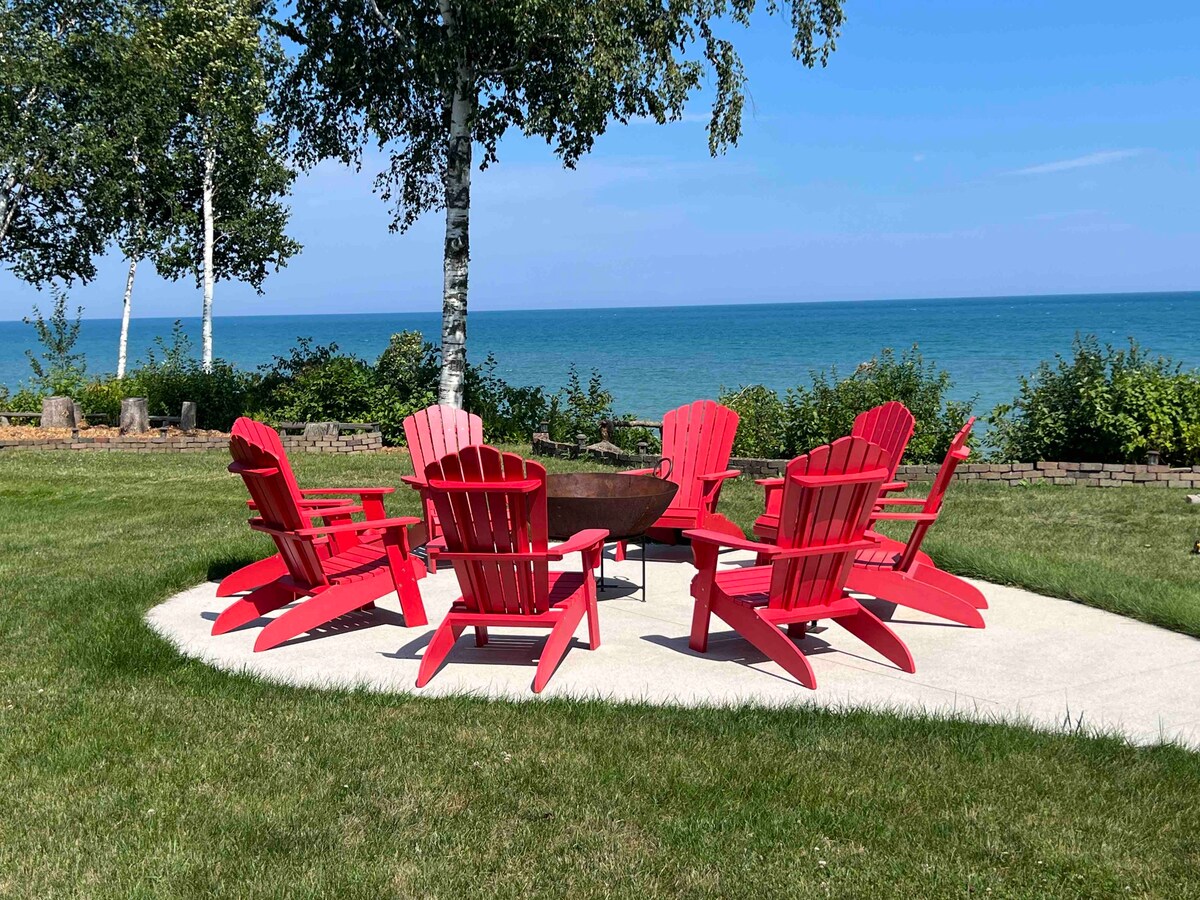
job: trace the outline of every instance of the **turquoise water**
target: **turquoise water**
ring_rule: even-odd
[[[927,359],[935,360],[955,378],[955,398],[977,397],[977,410],[987,411],[1014,395],[1018,375],[1029,372],[1039,361],[1068,350],[1076,332],[1097,334],[1102,340],[1120,344],[1133,335],[1146,349],[1200,367],[1200,292],[1180,293],[752,305],[475,312],[470,317],[469,347],[473,360],[494,352],[502,375],[512,382],[560,387],[572,362],[582,370],[600,369],[620,411],[648,417],[698,397],[715,395],[720,388],[759,382],[780,390],[806,380],[809,370],[836,365],[846,373],[887,345],[900,349],[918,343]],[[343,351],[374,360],[393,332],[415,328],[436,342],[440,333],[437,314],[218,317],[214,323],[216,355],[251,369],[286,351],[300,335],[321,343],[336,342]],[[30,374],[23,350],[33,346],[32,329],[18,322],[0,322],[0,382],[13,388]],[[78,343],[92,373],[114,370],[119,321],[86,320]],[[171,319],[135,319],[131,326],[131,358],[142,357],[156,336],[170,334]],[[198,345],[199,320],[183,320]]]

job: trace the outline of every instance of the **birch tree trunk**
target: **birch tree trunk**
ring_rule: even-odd
[[[119,380],[125,376],[127,357],[128,335],[131,310],[131,300],[138,260],[131,256],[129,263],[126,286],[123,299],[123,311],[119,342],[118,358],[116,376]]]
[[[213,356],[212,309],[214,279],[213,266],[214,221],[213,210],[214,179],[216,152],[212,140],[206,137],[204,144],[204,163],[202,193],[203,237],[203,295],[202,318],[202,369],[206,372],[211,372]]]
[[[444,183],[446,214],[444,253],[444,282],[442,336],[442,366],[439,387],[439,403],[462,408],[465,375],[469,253],[469,220],[472,147],[471,126],[477,100],[473,68],[465,58],[459,63],[451,106],[451,121],[447,152],[447,164]],[[445,27],[453,40],[455,25],[450,0],[440,0],[440,9]]]
[[[19,204],[23,186],[17,182],[17,173],[13,172],[6,176],[4,183],[0,190],[0,246],[2,246],[15,215]]]

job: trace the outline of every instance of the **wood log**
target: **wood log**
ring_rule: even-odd
[[[197,407],[195,402],[185,400],[182,404],[179,426],[181,431],[189,433],[195,431],[197,427]]]
[[[145,398],[126,398],[121,401],[121,407],[119,424],[121,433],[144,433],[150,429],[147,401]]]
[[[40,425],[43,429],[58,428],[70,429],[75,427],[75,420],[74,403],[70,397],[55,397],[44,398],[42,405],[42,413],[40,421]]]

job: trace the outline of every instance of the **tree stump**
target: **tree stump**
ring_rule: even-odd
[[[314,441],[329,437],[335,437],[339,434],[335,423],[321,422],[315,423],[306,423],[303,433],[303,438],[307,441]]]
[[[85,421],[84,415],[81,406],[78,402],[73,402],[73,427],[77,429],[81,428]]]
[[[197,407],[195,402],[185,400],[182,404],[179,428],[182,432],[189,433],[195,431],[197,427]]]
[[[149,421],[147,401],[145,398],[126,398],[121,401],[121,405],[119,425],[121,434],[132,433],[143,433],[149,430]]]
[[[61,428],[70,429],[75,427],[75,407],[71,397],[55,397],[44,398],[42,405],[42,411],[40,425],[42,429]]]

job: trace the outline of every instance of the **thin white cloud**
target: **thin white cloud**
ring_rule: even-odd
[[[1124,160],[1140,155],[1143,151],[1139,149],[1122,149],[1124,150],[1103,151],[1069,159],[1056,161],[1027,167],[1011,171],[1006,174],[1012,175],[1040,175],[1103,165]]]

